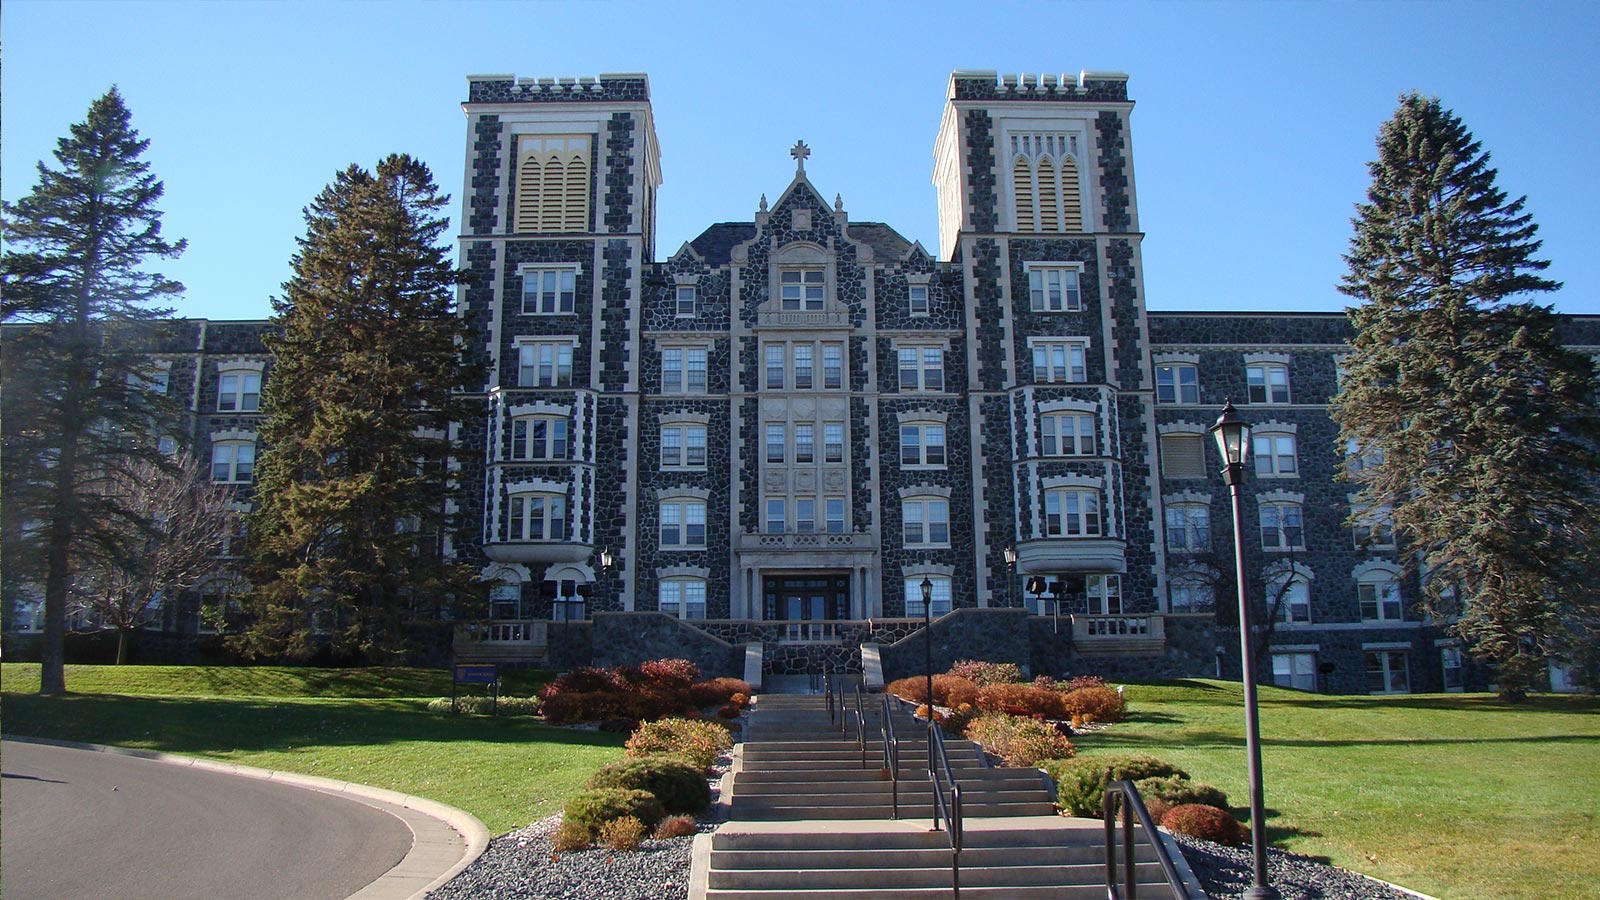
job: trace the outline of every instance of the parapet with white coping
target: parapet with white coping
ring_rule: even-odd
[[[970,100],[981,101],[1014,100],[1085,102],[1126,102],[1128,74],[1122,72],[1081,70],[1077,75],[1045,73],[998,74],[995,70],[958,69],[951,74],[947,97],[956,101]]]
[[[549,103],[594,102],[641,102],[650,100],[648,76],[642,73],[603,73],[596,77],[556,77],[520,78],[512,74],[480,74],[467,76],[469,87],[468,103],[544,102]]]

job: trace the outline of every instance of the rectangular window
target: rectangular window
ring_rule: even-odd
[[[565,460],[568,456],[568,422],[565,418],[547,417],[524,417],[513,420],[512,441],[512,458],[520,460]]]
[[[261,375],[257,373],[236,373],[222,373],[219,378],[219,390],[217,408],[219,412],[255,412],[259,410]]]
[[[930,311],[928,285],[910,285],[908,295],[908,310],[911,315],[928,315]]]
[[[1400,650],[1366,651],[1366,671],[1368,692],[1372,694],[1401,694],[1410,692],[1407,659],[1407,654]]]
[[[1358,597],[1361,617],[1364,622],[1403,621],[1403,605],[1398,582],[1389,577],[1378,580],[1363,581],[1358,583]]]
[[[1308,583],[1297,577],[1284,582],[1281,578],[1267,584],[1267,602],[1269,610],[1280,622],[1306,624],[1312,621]]]
[[[1259,506],[1259,515],[1262,544],[1264,550],[1281,550],[1304,549],[1301,506],[1296,503],[1269,503]]]
[[[1263,477],[1284,476],[1297,475],[1296,442],[1294,434],[1256,432],[1252,437],[1255,474]]]
[[[796,424],[795,429],[795,463],[813,463],[815,459],[815,449],[814,426],[810,424]]]
[[[707,464],[707,426],[688,426],[684,429],[686,441],[686,465],[692,468],[704,468]]]
[[[252,481],[256,447],[253,442],[221,442],[213,445],[211,476],[212,482],[245,483]]]
[[[906,501],[902,503],[903,537],[905,546],[949,546],[949,502],[942,499],[919,499]]]
[[[936,347],[900,347],[898,351],[899,373],[899,386],[901,391],[914,392],[937,392],[943,390],[943,349]]]
[[[1100,497],[1098,491],[1080,490],[1053,490],[1045,492],[1045,533],[1047,537],[1084,537],[1099,536],[1101,532]]]
[[[830,534],[845,534],[845,502],[843,497],[831,497],[825,499],[826,531]]]
[[[765,532],[771,534],[783,534],[786,530],[786,500],[781,498],[771,498],[766,501],[766,519]]]
[[[708,391],[708,351],[704,348],[688,348],[687,353],[687,392],[703,394]]]
[[[706,547],[706,506],[702,500],[671,500],[663,503],[660,510],[660,545],[662,549],[693,549]]]
[[[907,578],[904,583],[905,613],[908,617],[920,617],[926,614],[935,618],[946,615],[951,611],[952,591],[952,579],[942,576],[926,576],[925,579],[917,577]],[[929,599],[925,609],[922,588],[922,580],[927,580],[931,587]]]
[[[527,314],[572,314],[575,307],[575,268],[547,268],[528,271],[523,274],[522,313]]]
[[[1168,505],[1166,512],[1167,549],[1177,552],[1199,553],[1210,549],[1209,508],[1199,502]]]
[[[1215,610],[1215,590],[1212,584],[1197,579],[1175,578],[1169,589],[1170,610],[1174,613],[1186,613],[1209,612]]]
[[[687,620],[699,620],[705,618],[706,583],[704,579],[694,578],[676,578],[661,581],[658,593],[658,611]]]
[[[661,350],[662,393],[691,393],[702,394],[707,392],[707,379],[708,351],[702,347],[668,347]]]
[[[696,288],[691,285],[678,285],[675,290],[675,298],[676,316],[681,317],[693,317],[696,313]]]
[[[1041,383],[1076,383],[1086,381],[1086,344],[1081,341],[1065,342],[1044,342],[1032,344],[1032,350],[1035,381]]]
[[[1091,456],[1095,454],[1094,416],[1084,413],[1068,413],[1064,414],[1046,414],[1041,417],[1040,434],[1040,453],[1044,456]]]
[[[702,425],[671,425],[662,427],[661,460],[661,468],[678,468],[703,469],[706,464],[706,441],[707,427]]]
[[[1075,268],[1041,268],[1030,267],[1028,272],[1031,310],[1037,312],[1081,311],[1082,307],[1079,285],[1079,271]]]
[[[1189,364],[1162,364],[1156,366],[1157,404],[1198,404],[1199,400],[1197,367]]]
[[[791,269],[780,272],[781,308],[785,311],[819,311],[824,308],[825,286],[824,273],[823,269]]]
[[[1181,433],[1170,433],[1159,436],[1162,472],[1163,478],[1205,478],[1205,439],[1201,434]]]
[[[766,462],[771,463],[784,463],[786,459],[787,442],[785,425],[779,424],[769,424],[766,429],[767,439]]]
[[[523,343],[519,345],[519,365],[518,386],[523,387],[561,387],[570,386],[572,382],[573,345],[569,342],[541,342],[537,343]]]
[[[1464,688],[1463,663],[1462,653],[1459,647],[1442,647],[1440,651],[1443,676],[1443,685],[1446,692],[1462,692]]]
[[[511,496],[509,506],[508,541],[565,541],[567,536],[565,496],[532,494]]]
[[[823,352],[824,382],[824,389],[836,390],[842,388],[843,384],[842,372],[843,368],[842,358],[843,354],[843,345],[836,343],[826,343],[822,345]]]
[[[682,466],[684,458],[682,452],[683,430],[680,426],[663,427],[662,432],[660,462],[661,468],[677,468]]]
[[[901,441],[901,465],[905,467],[944,467],[946,463],[946,448],[945,425],[926,423],[904,425],[900,427]]]
[[[797,533],[805,534],[816,533],[816,500],[809,498],[800,498],[795,501],[796,514],[795,519],[795,529]]]
[[[1394,539],[1391,512],[1387,506],[1368,507],[1352,502],[1351,516],[1353,537],[1357,547],[1381,548],[1394,546]]]
[[[1248,397],[1251,404],[1286,404],[1290,402],[1288,375],[1287,366],[1280,364],[1251,364],[1246,367]]]
[[[824,423],[824,463],[842,463],[843,451],[844,429],[842,423]]]
[[[795,389],[800,390],[808,390],[813,387],[814,371],[813,346],[806,344],[798,344],[793,347],[794,365]]]
[[[1312,653],[1273,653],[1272,657],[1273,681],[1277,686],[1306,691],[1316,691],[1316,655]]]

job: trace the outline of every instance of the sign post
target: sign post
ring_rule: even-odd
[[[492,699],[492,714],[497,714],[499,683],[495,664],[454,664],[453,669],[452,694],[452,714],[458,714],[457,685],[468,684],[482,684],[490,686]]]

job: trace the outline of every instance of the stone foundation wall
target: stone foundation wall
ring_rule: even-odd
[[[696,664],[705,677],[743,677],[743,649],[708,634],[671,616],[656,612],[595,613],[592,623],[592,665],[603,667],[667,658],[684,658]]]

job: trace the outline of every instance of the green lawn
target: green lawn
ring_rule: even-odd
[[[1264,687],[1261,691],[1264,784],[1270,838],[1275,845],[1450,900],[1591,898],[1600,876],[1600,703],[1593,698],[1541,695],[1521,707],[1501,704],[1490,695],[1322,696]],[[1237,684],[1197,680],[1173,684],[1128,686],[1130,719],[1106,731],[1073,739],[1080,753],[1131,751],[1154,754],[1185,767],[1194,778],[1223,788],[1237,807],[1249,807],[1241,691]]]
[[[542,726],[526,718],[441,717],[423,711],[426,699],[449,694],[448,673],[419,670],[335,670],[255,668],[71,666],[66,676],[71,694],[50,698],[36,696],[38,665],[6,664],[0,668],[0,719],[7,734],[64,739],[164,751],[358,782],[426,797],[470,811],[498,834],[556,812],[599,765],[620,757],[623,736]],[[507,693],[528,693],[541,675],[523,675],[525,689]]]

